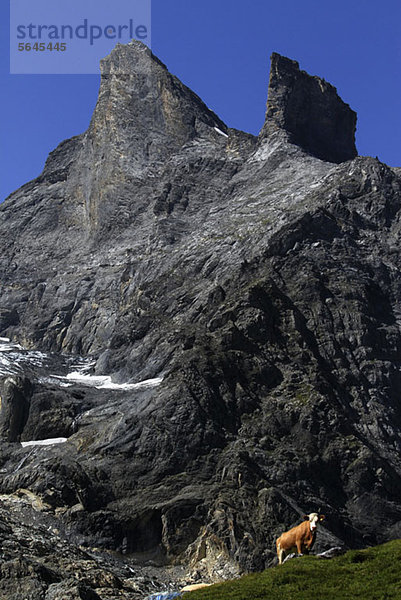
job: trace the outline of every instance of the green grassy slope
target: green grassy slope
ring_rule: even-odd
[[[283,565],[269,569],[261,573],[245,576],[239,579],[210,587],[190,594],[191,600],[349,600],[353,599],[374,600],[401,600],[401,540],[396,540],[380,546],[359,551],[351,551],[340,557],[327,560],[311,556],[289,561]]]

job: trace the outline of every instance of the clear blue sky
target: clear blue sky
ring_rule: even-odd
[[[230,126],[257,134],[263,124],[267,90],[270,53],[276,51],[298,61],[302,69],[324,78],[336,86],[341,97],[358,113],[357,144],[359,154],[377,156],[389,165],[401,167],[401,2],[397,0],[338,0],[334,3],[314,0],[152,0],[152,50],[182,81],[190,87]],[[0,106],[0,201],[15,189],[40,173],[48,154],[62,140],[82,132],[87,128],[97,97],[99,77],[94,75],[9,75],[9,21],[8,0],[1,0],[0,15],[0,77],[1,83]]]

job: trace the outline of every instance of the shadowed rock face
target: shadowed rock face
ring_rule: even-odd
[[[0,381],[0,437],[11,442],[19,441],[29,415],[29,405],[31,393],[31,386],[29,380],[16,377],[6,377]]]
[[[268,565],[274,555],[274,539],[301,515],[319,510],[327,516],[317,541],[316,551],[341,543],[353,547],[399,536],[401,519],[401,411],[399,402],[401,341],[400,172],[368,157],[354,157],[355,116],[328,84],[299,71],[297,64],[274,54],[266,123],[259,138],[227,127],[141,44],[135,42],[117,48],[105,59],[98,103],[88,130],[52,151],[41,175],[12,194],[0,208],[0,336],[12,338],[31,351],[0,355],[2,376],[26,377],[31,383],[22,394],[27,410],[12,437],[1,420],[3,441],[69,437],[66,443],[26,449],[13,442],[0,446],[0,488],[13,512],[21,507],[15,497],[34,498],[39,522],[50,515],[70,544],[114,550],[122,561],[185,564],[192,576],[212,580]],[[74,371],[80,355],[93,360],[92,375],[111,375],[114,383],[162,378],[139,388],[96,389],[82,382],[56,379]],[[55,577],[32,582],[51,595],[65,593],[63,565],[54,564]],[[93,576],[91,587],[100,597],[112,597]],[[131,595],[115,583],[115,596]],[[34,543],[35,560],[40,560],[40,544]],[[15,543],[6,559],[14,560]]]
[[[266,119],[261,135],[266,136],[280,128],[288,133],[291,142],[298,145],[320,159],[338,163],[354,158],[357,154],[355,146],[356,113],[346,104],[338,96],[335,88],[324,80],[318,77],[313,77],[300,70],[298,63],[273,52],[271,59],[271,64]]]

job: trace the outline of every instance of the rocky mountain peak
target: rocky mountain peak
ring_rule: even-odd
[[[66,179],[67,194],[69,201],[66,209],[68,226],[73,225],[92,233],[104,228],[108,237],[110,228],[124,224],[128,226],[135,211],[139,211],[148,204],[148,197],[143,205],[139,202],[139,195],[134,189],[137,184],[143,189],[144,180],[153,184],[157,180],[154,173],[164,169],[167,161],[173,156],[178,155],[185,146],[198,143],[218,149],[227,138],[227,126],[205,104],[202,100],[176,77],[170,73],[165,65],[143,44],[134,40],[126,45],[118,44],[106,58],[101,61],[101,81],[97,103],[88,130],[80,136],[63,143],[50,155],[40,179],[53,182]],[[135,196],[137,202],[130,202]]]
[[[196,137],[204,137],[210,135],[210,129],[216,126],[225,132],[227,127],[202,101],[197,95],[184,85],[174,76],[170,74],[167,68],[143,43],[134,40],[126,45],[118,44],[109,55],[101,61],[101,83],[97,105],[94,112],[89,133],[96,144],[103,146],[103,141],[109,146],[114,140],[118,146],[129,138],[130,144],[130,153],[134,160],[142,164],[160,160]]]
[[[299,63],[274,52],[271,57],[271,65],[266,116],[265,123],[261,132],[262,139],[267,138],[274,132],[278,130],[284,130],[288,135],[291,142],[299,146],[316,157],[329,162],[339,163],[354,158],[357,154],[355,143],[355,134],[357,115],[338,95],[335,87],[319,77],[310,75],[299,68]]]

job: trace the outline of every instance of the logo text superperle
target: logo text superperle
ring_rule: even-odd
[[[128,23],[116,25],[109,24],[102,26],[95,24],[89,24],[88,19],[84,19],[82,25],[74,26],[66,24],[62,25],[49,24],[51,25],[39,24],[17,25],[17,39],[39,40],[43,39],[56,40],[66,40],[71,39],[89,40],[91,46],[95,41],[103,38],[120,40],[124,38],[130,39],[135,38],[141,40],[147,39],[148,33],[147,26],[142,24],[135,24],[134,19],[129,19]]]

